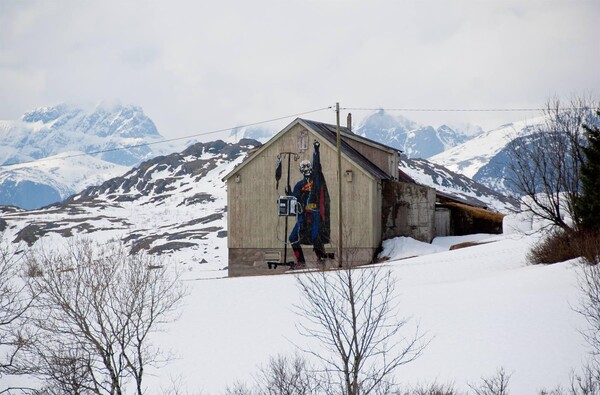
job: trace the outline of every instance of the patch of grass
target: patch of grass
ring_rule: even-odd
[[[450,246],[449,250],[453,250],[470,247],[480,245],[487,244],[491,242],[463,242],[461,243],[460,243]]]

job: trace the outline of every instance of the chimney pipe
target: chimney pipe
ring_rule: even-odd
[[[350,113],[348,113],[347,118],[347,128],[350,130],[348,131],[352,131],[352,114]]]

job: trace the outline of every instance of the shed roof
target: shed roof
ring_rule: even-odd
[[[464,204],[471,206],[480,208],[487,209],[487,204],[476,198],[472,197],[464,196],[460,197],[449,193],[438,190],[436,190],[436,194],[439,200],[444,201],[451,201]]]

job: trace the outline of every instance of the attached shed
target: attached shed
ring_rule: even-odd
[[[482,233],[499,234],[503,232],[502,224],[504,215],[497,212],[489,211],[484,203],[476,199],[461,198],[437,190],[436,195],[436,236],[460,235],[464,235],[476,233]]]
[[[228,228],[229,276],[237,276],[274,273],[288,270],[286,263],[295,259],[290,243],[290,234],[301,216],[280,216],[280,203],[285,203],[286,187],[292,188],[299,185],[304,176],[299,170],[299,164],[312,161],[314,170],[322,172],[322,181],[325,185],[325,193],[321,192],[326,202],[319,211],[319,221],[326,221],[330,228],[323,247],[329,259],[336,256],[338,213],[336,126],[297,118],[248,157],[223,179],[227,182],[228,200]],[[347,128],[341,127],[343,223],[343,260],[356,265],[372,262],[383,239],[398,236],[409,236],[428,242],[435,236],[435,189],[417,184],[398,169],[399,152],[395,149],[354,134]],[[318,248],[308,245],[302,245],[307,266],[315,265],[318,259]],[[280,181],[276,181],[276,166],[280,160]],[[269,268],[268,262],[280,264],[276,269]],[[301,212],[303,208],[299,207],[291,210]],[[316,155],[319,163],[315,165]]]

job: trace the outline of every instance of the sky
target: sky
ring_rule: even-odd
[[[481,109],[540,108],[552,96],[563,98],[584,94],[600,97],[600,2],[596,0],[259,0],[206,1],[202,0],[56,1],[0,0],[0,119],[13,120],[35,108],[61,103],[86,104],[109,100],[141,106],[164,137],[174,138],[322,109],[340,103],[343,121],[350,110],[357,123],[371,111],[346,109]],[[394,112],[418,122],[435,125],[448,122],[473,122],[489,130],[504,123],[539,115],[534,112]],[[301,115],[306,118],[335,123],[335,111],[329,109]],[[293,117],[266,125],[277,129],[290,122]]]

